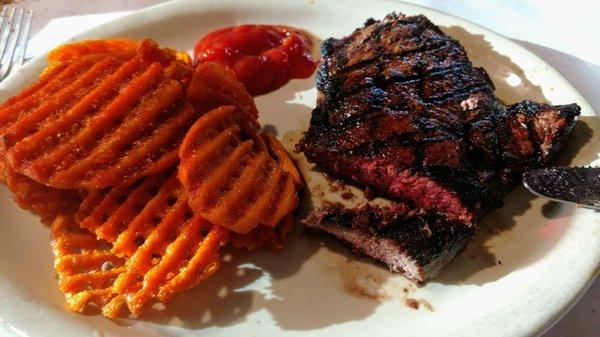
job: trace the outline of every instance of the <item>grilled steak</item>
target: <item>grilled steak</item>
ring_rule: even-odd
[[[313,213],[304,221],[314,228],[331,234],[351,246],[357,253],[367,255],[383,262],[394,272],[402,272],[408,277],[419,282],[437,274],[447,263],[463,250],[472,237],[474,229],[466,226],[460,222],[444,220],[434,213],[419,213],[404,204],[397,204],[385,207],[367,205],[353,209],[347,209],[337,203],[322,211]]]
[[[447,261],[467,244],[462,238],[473,230],[457,230],[461,227],[473,228],[489,210],[502,206],[502,198],[518,184],[524,169],[545,164],[553,157],[572,128],[580,109],[576,104],[553,106],[527,101],[506,107],[493,95],[494,86],[484,69],[473,67],[461,45],[446,35],[425,17],[390,14],[381,21],[368,20],[364,27],[341,39],[328,39],[320,46],[323,60],[317,75],[318,102],[311,119],[310,126],[299,146],[309,160],[317,164],[333,175],[360,186],[371,188],[379,194],[403,203],[414,212],[427,215],[416,220],[394,215],[397,208],[342,210],[338,207],[311,217],[307,223],[331,232],[365,253],[386,262],[394,270],[406,269],[389,263],[387,259],[360,245],[356,235],[339,234],[339,229],[365,235],[366,222],[393,217],[386,234],[398,249],[410,256],[422,272],[411,276],[418,280],[435,274],[442,260]],[[427,237],[413,235],[417,222],[434,229],[446,226],[454,229]],[[424,254],[406,247],[435,247],[444,250],[434,254],[431,249],[424,249]],[[360,225],[334,225],[337,219],[346,224],[352,224],[360,219]]]

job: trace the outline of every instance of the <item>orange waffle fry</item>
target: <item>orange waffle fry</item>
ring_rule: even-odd
[[[200,63],[194,71],[194,75],[186,93],[187,99],[194,107],[199,112],[207,112],[223,105],[236,105],[248,112],[251,119],[256,120],[258,117],[258,111],[255,105],[252,97],[246,90],[243,84],[238,81],[234,71],[230,68],[214,62]]]
[[[259,225],[247,234],[240,234],[233,232],[230,234],[229,241],[234,247],[252,250],[260,246],[265,245],[277,251],[282,249],[285,236],[293,229],[293,215],[290,213],[283,218],[277,226],[273,227],[263,225]],[[273,136],[267,133],[262,133],[261,135],[265,141],[270,152],[273,158],[277,160],[281,169],[289,174],[298,190],[303,187],[304,183],[302,178],[295,164],[281,143]]]
[[[0,107],[0,144],[11,167],[16,171],[42,184],[56,188],[84,189],[91,190],[110,186],[127,185],[140,178],[168,168],[177,161],[178,146],[189,127],[196,119],[196,112],[185,100],[181,81],[188,75],[181,71],[183,66],[171,53],[160,50],[152,40],[141,41],[135,58],[127,60],[110,57],[100,58],[84,57],[57,66],[41,77],[37,83]],[[179,64],[174,69],[166,70],[175,63]]]
[[[165,74],[167,78],[178,80],[185,89],[193,76],[193,70],[191,66],[192,62],[190,56],[184,52],[178,52],[169,48],[159,49],[157,44],[151,40],[141,40],[138,50],[138,54],[148,62],[159,62],[164,69]]]
[[[133,55],[138,47],[138,42],[130,39],[105,39],[101,40],[87,40],[79,42],[67,44],[58,47],[49,52],[47,56],[47,60],[51,64],[75,60],[87,55],[98,54],[116,54],[120,53]]]
[[[12,193],[15,201],[21,208],[28,210],[40,217],[43,224],[50,224],[59,214],[68,215],[75,214],[79,208],[81,201],[81,192],[77,190],[67,189],[57,189],[46,186],[36,182],[27,177],[20,174],[9,168],[6,169],[6,184],[8,188]]]
[[[274,226],[286,215],[296,208],[298,200],[294,178],[279,167],[279,163],[271,157],[264,140],[259,134],[255,121],[250,119],[246,111],[234,106],[222,106],[201,116],[186,134],[180,149],[180,158],[179,179],[189,195],[191,209],[211,222],[225,227],[237,233],[248,233],[260,223],[269,226]]]
[[[8,171],[11,170],[11,169],[6,160],[0,153],[0,183],[6,184],[7,177],[8,175]]]
[[[301,175],[292,159],[287,151],[276,137],[271,134],[263,132],[261,135],[265,142],[273,158],[275,158],[282,170],[289,174],[298,190],[304,186],[304,181]]]
[[[152,60],[158,61],[165,67],[165,71],[169,78],[189,81],[191,79],[192,71],[191,67],[192,63],[191,57],[185,52],[178,52],[170,48],[156,49],[154,43],[149,43],[149,40],[144,40],[140,42],[129,39],[104,39],[100,40],[87,40],[63,45],[54,49],[47,55],[47,59],[51,66],[79,59],[86,56],[96,59],[110,57],[114,57],[122,59],[130,59],[134,57],[137,51],[152,58]]]
[[[149,300],[156,298],[166,302],[174,294],[188,289],[194,286],[217,270],[220,262],[219,248],[226,240],[229,231],[222,227],[213,225],[200,217],[194,215],[188,204],[186,194],[177,179],[175,168],[149,177],[129,187],[118,187],[103,191],[92,191],[84,201],[76,218],[81,226],[94,232],[99,237],[113,243],[113,251],[116,255],[129,257],[125,272],[115,281],[114,292],[125,296],[117,298],[109,306],[115,310],[126,303],[132,313],[138,315]]]
[[[114,244],[113,251],[120,256],[132,256],[140,246],[169,212],[175,209],[179,215],[178,222],[189,220],[193,215],[191,210],[186,203],[187,199],[185,194],[175,176],[173,168],[147,177],[130,186],[120,186],[101,191],[99,190],[90,192],[81,205],[76,217],[81,227],[89,230],[95,233],[99,239],[103,239]]]
[[[114,290],[120,294],[124,294],[128,307],[132,313],[139,315],[148,301],[155,297],[164,302],[168,301],[176,293],[192,288],[215,272],[220,267],[220,259],[219,250],[226,238],[229,231],[220,226],[215,226],[198,216],[194,216],[177,226],[171,221],[166,221],[159,225],[129,259],[126,266],[126,271],[115,280]],[[175,210],[168,216],[173,217],[179,216]]]
[[[65,294],[67,304],[70,309],[77,312],[83,312],[88,304],[93,303],[102,310],[104,315],[114,318],[118,313],[114,307],[108,306],[112,301],[119,302],[121,297],[112,290],[113,284],[119,275],[124,272],[125,259],[121,258],[110,252],[110,244],[96,239],[94,235],[78,227],[75,219],[71,216],[65,216],[61,215],[56,218],[51,226],[51,243],[53,252],[55,256],[55,268],[57,272],[60,290]]]

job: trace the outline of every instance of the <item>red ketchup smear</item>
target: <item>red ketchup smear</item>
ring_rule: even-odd
[[[197,43],[194,49],[195,64],[212,61],[231,67],[235,72],[238,78],[246,87],[249,93],[255,96],[268,93],[281,87],[294,78],[309,78],[315,70],[316,63],[311,56],[312,42],[306,34],[292,28],[284,26],[258,25],[240,25],[242,26],[224,28],[208,34]]]

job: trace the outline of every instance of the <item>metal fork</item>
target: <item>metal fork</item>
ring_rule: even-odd
[[[19,67],[23,64],[27,47],[33,14],[33,10],[27,10],[11,6],[4,6],[0,14],[0,82],[10,73],[10,71]]]

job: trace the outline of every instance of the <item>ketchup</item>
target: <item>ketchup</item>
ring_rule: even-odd
[[[311,56],[312,42],[306,34],[292,28],[284,26],[260,25],[242,25],[240,26],[224,28],[208,34],[197,43],[194,49],[195,64],[212,61],[229,66],[234,70],[239,80],[243,83],[250,94],[255,95],[265,94],[275,90],[286,84],[292,78],[307,78],[312,75],[316,67],[316,63]]]

